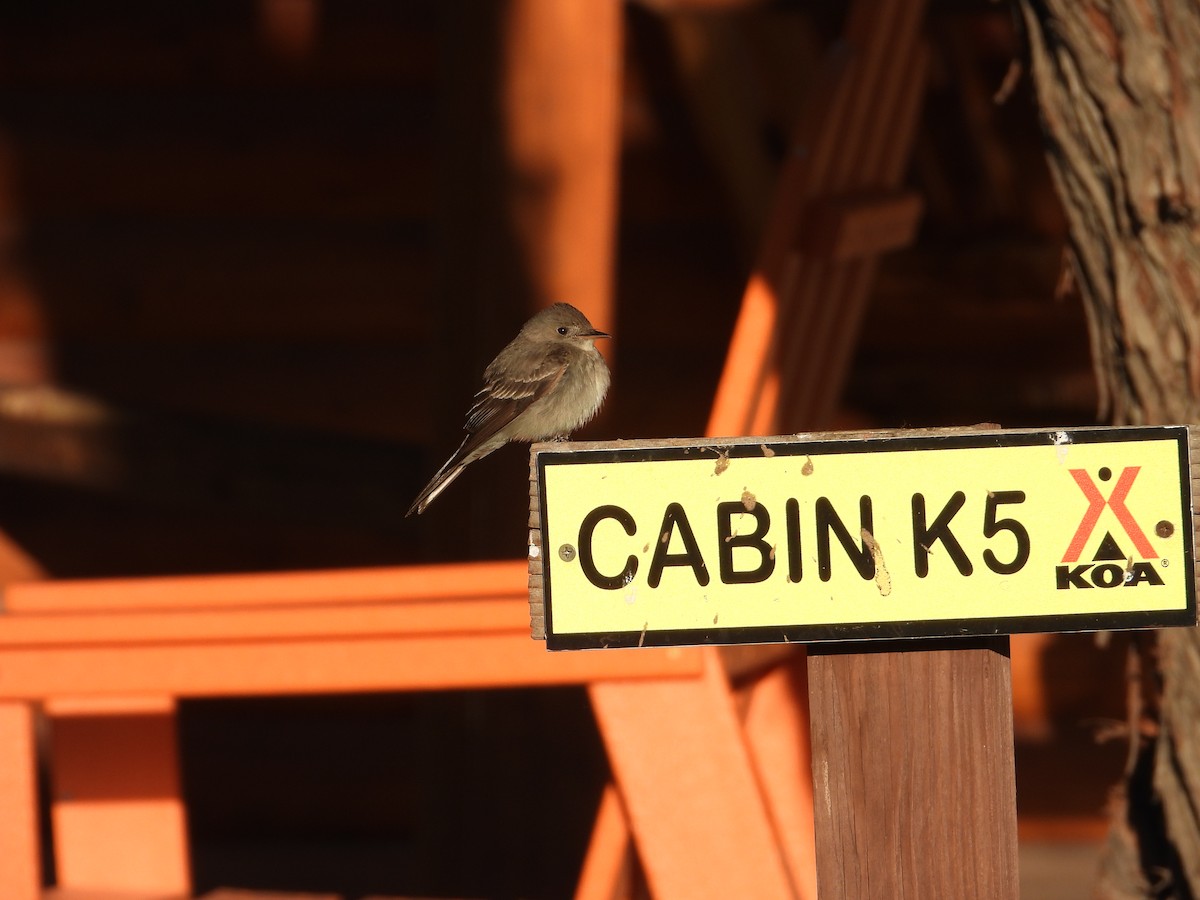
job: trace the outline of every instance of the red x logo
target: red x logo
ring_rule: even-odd
[[[1080,469],[1069,470],[1090,504],[1063,558],[1063,563],[1073,563],[1077,561],[1103,510],[1107,506],[1112,510],[1141,557],[1145,559],[1155,559],[1159,557],[1124,503],[1140,470],[1140,466],[1124,468],[1109,497],[1104,498],[1086,470]]]

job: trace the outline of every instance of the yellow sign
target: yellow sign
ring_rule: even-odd
[[[1153,627],[1196,624],[1193,542],[1187,427],[914,433],[858,440],[783,438],[717,444],[659,441],[535,447],[541,509],[543,572],[547,642],[550,649],[677,644],[783,642]]]

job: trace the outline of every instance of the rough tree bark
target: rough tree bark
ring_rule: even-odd
[[[1048,145],[1048,157],[1070,222],[1074,277],[1088,311],[1094,359],[1106,414],[1114,423],[1194,423],[1200,420],[1200,4],[1197,0],[1015,0],[1028,40],[1031,71]],[[1200,632],[1185,629],[1164,631],[1142,659],[1141,706],[1135,713],[1128,777],[1114,819],[1096,896],[1105,898],[1200,897]]]

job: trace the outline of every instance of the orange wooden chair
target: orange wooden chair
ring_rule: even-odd
[[[843,41],[833,49],[811,94],[810,106],[794,132],[762,246],[747,286],[707,429],[708,436],[767,435],[828,427],[842,390],[879,256],[913,240],[921,210],[920,197],[899,187],[913,142],[925,85],[927,52],[919,37],[925,4],[886,0],[859,0],[849,9]],[[805,661],[802,649],[785,648],[788,659],[777,665],[780,651],[744,649],[724,652],[726,674],[754,673],[738,695],[742,730],[770,822],[796,895],[816,897]],[[590,686],[593,705],[607,739],[618,785],[604,795],[578,897],[608,898],[629,867],[630,831],[642,853],[661,810],[642,801],[624,766],[637,766],[641,756],[622,764],[624,743],[637,737],[628,721],[637,709],[637,731],[656,739],[656,705],[640,706],[641,685],[617,696],[611,685]],[[625,726],[616,747],[608,733]],[[637,747],[639,753],[653,752],[646,742]]]
[[[549,654],[529,637],[526,561],[330,572],[27,583],[7,588],[0,628],[0,896],[14,900],[41,898],[37,818],[35,710],[46,714],[54,850],[60,891],[106,890],[166,897],[189,893],[187,839],[175,744],[174,711],[178,698],[586,684],[616,779],[604,795],[579,885],[580,897],[612,897],[628,891],[633,845],[650,891],[659,897],[815,897],[803,663],[763,666],[791,650],[675,648]],[[857,0],[812,108],[797,131],[760,258],[747,288],[709,427],[710,435],[767,433],[825,425],[839,392],[878,254],[911,238],[919,208],[915,198],[896,191],[917,116],[925,59],[918,37],[923,4],[892,0]]]

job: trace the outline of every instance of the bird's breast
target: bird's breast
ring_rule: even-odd
[[[527,440],[540,440],[568,434],[592,419],[598,410],[609,388],[611,377],[605,361],[596,349],[582,350],[569,363],[555,389],[534,403],[522,417],[525,434],[519,436]]]

